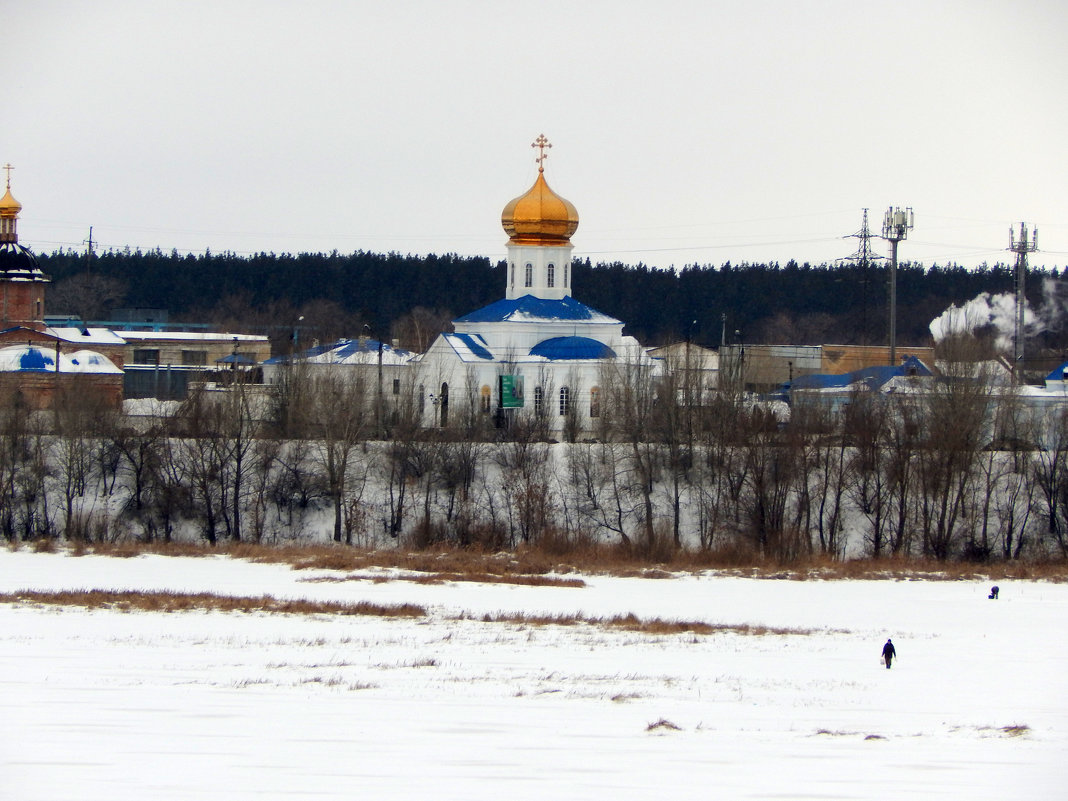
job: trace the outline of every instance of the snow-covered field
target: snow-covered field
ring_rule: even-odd
[[[149,613],[0,604],[0,798],[10,801],[323,798],[426,799],[738,799],[1063,798],[1068,791],[1068,709],[1063,672],[1068,659],[1068,585],[1001,581],[1001,599],[987,600],[988,583],[947,581],[785,581],[706,576],[659,580],[589,577],[581,588],[359,581],[309,581],[343,574],[210,558],[69,556],[0,550],[0,592],[78,588],[149,589],[426,605],[425,619],[201,612]],[[785,627],[798,633],[652,636],[594,625],[542,626],[481,622],[488,612],[618,615]],[[896,643],[900,660],[887,672],[878,657],[887,636]]]

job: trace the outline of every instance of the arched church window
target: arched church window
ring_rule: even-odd
[[[600,417],[601,405],[600,391],[599,387],[593,387],[590,391],[590,418],[596,418]]]
[[[535,416],[540,417],[544,414],[544,390],[540,385],[534,388],[534,408]]]
[[[421,418],[425,411],[425,405],[426,401],[425,392],[425,386],[420,383],[418,390],[418,409],[420,417]]]
[[[547,267],[547,287],[554,287],[555,277],[555,268],[554,264],[550,263]]]
[[[440,415],[439,422],[442,427],[446,427],[448,424],[449,398],[449,387],[447,382],[442,382],[439,398],[439,411]]]
[[[564,386],[560,388],[559,397],[559,414],[563,416],[567,415],[570,409],[571,394],[568,386]]]
[[[528,262],[525,266],[525,287],[531,287],[533,284],[533,265]]]
[[[566,289],[569,285],[569,264],[565,263],[563,267],[563,285]]]
[[[515,286],[515,265],[513,261],[510,265],[510,285],[513,289]]]
[[[483,385],[480,390],[480,408],[483,414],[487,414],[490,412],[491,404],[491,391],[489,385]]]

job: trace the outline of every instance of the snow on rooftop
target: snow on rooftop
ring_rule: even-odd
[[[364,365],[378,365],[381,347],[381,364],[386,365],[402,365],[411,361],[413,355],[410,351],[394,348],[387,343],[372,339],[360,340],[342,339],[322,352],[307,359],[307,363],[316,364]]]
[[[0,372],[57,372],[55,348],[30,345],[10,345],[0,349]],[[59,373],[105,374],[120,374],[124,372],[106,357],[94,351],[80,350],[70,354],[59,354]]]
[[[466,362],[483,361],[491,361],[495,358],[484,338],[478,334],[468,334],[444,333],[443,337],[454,350],[462,361]]]
[[[107,345],[114,345],[121,346],[125,344],[125,340],[110,329],[98,327],[63,326],[46,328],[45,333],[51,334],[65,341],[78,344]]]
[[[589,307],[569,296],[559,300],[541,299],[528,295],[515,299],[503,299],[456,319],[459,323],[512,322],[565,321],[604,324],[620,324],[618,320]]]
[[[241,334],[217,332],[143,331],[120,331],[119,336],[126,341],[156,341],[160,342],[171,341],[177,342],[188,341],[219,341],[232,342],[236,340],[240,342],[268,342],[268,337],[264,335]]]

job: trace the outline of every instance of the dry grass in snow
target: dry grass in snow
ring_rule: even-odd
[[[426,613],[424,608],[415,604],[383,605],[365,602],[347,603],[298,599],[278,599],[268,595],[245,597],[198,593],[119,591],[94,589],[51,592],[33,591],[0,594],[0,603],[28,604],[107,609],[123,611],[176,612],[188,611],[257,612],[295,614],[368,615],[386,617],[423,617]]]

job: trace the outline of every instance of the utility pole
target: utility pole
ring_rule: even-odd
[[[87,246],[86,255],[86,275],[88,276],[91,272],[91,261],[93,253],[93,229],[90,225],[88,238],[86,241]]]
[[[868,297],[869,265],[872,261],[885,258],[871,253],[870,240],[875,236],[870,232],[868,220],[868,208],[864,208],[862,226],[859,231],[844,238],[858,238],[859,242],[856,252],[850,256],[836,261],[855,263],[860,265],[862,285],[862,305],[859,338],[859,344],[866,345],[870,343],[870,338],[868,328]]]
[[[1016,253],[1016,313],[1014,337],[1014,360],[1013,371],[1017,384],[1023,384],[1022,376],[1025,346],[1025,314],[1026,304],[1025,287],[1027,263],[1027,254],[1037,251],[1037,227],[1033,229],[1029,241],[1027,224],[1021,222],[1018,240],[1013,229],[1010,225],[1010,250]]]
[[[890,366],[897,366],[896,351],[896,275],[898,246],[899,242],[907,238],[908,230],[913,228],[914,219],[911,207],[905,209],[890,207],[884,217],[882,237],[891,243],[891,265],[889,279],[889,358]]]

